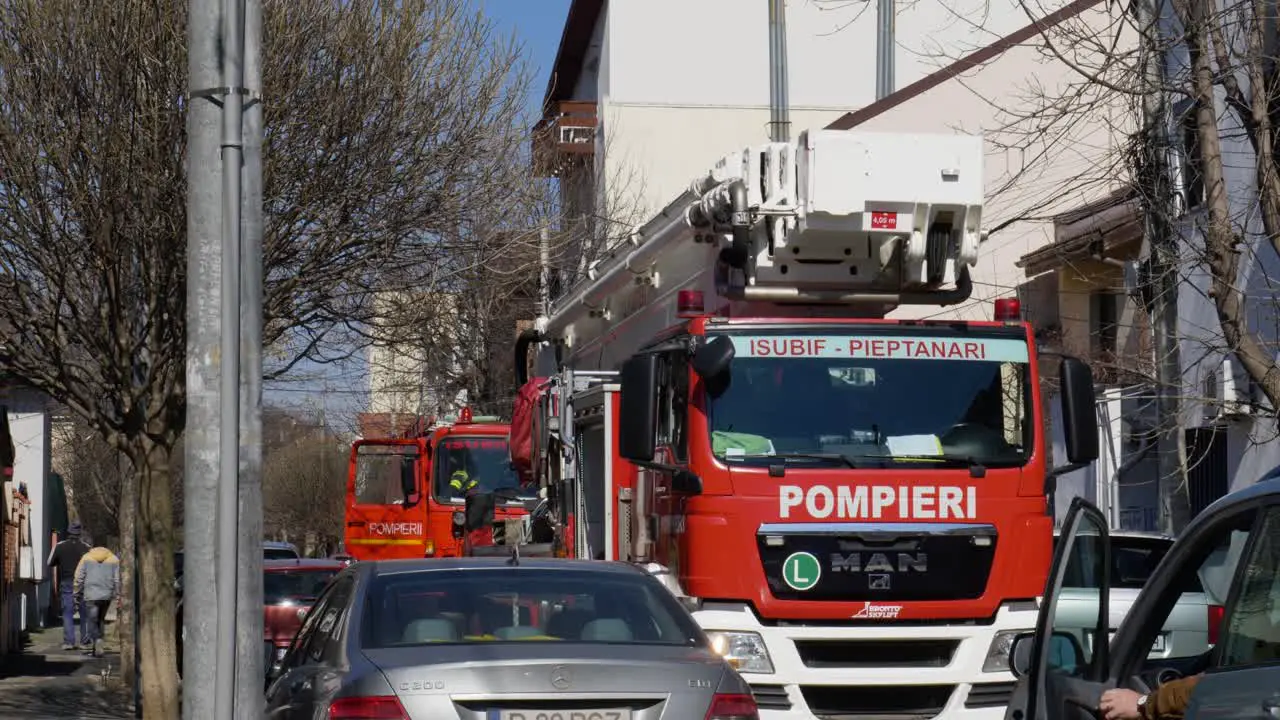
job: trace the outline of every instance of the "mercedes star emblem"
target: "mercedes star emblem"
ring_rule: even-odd
[[[554,688],[561,690],[566,690],[572,685],[572,677],[568,668],[564,666],[558,666],[552,669],[551,676],[551,683]]]

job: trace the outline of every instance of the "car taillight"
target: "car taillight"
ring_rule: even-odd
[[[1225,614],[1225,610],[1224,606],[1214,605],[1207,605],[1207,627],[1208,643],[1212,645],[1216,645],[1218,641],[1220,633],[1220,628]]]
[[[759,720],[758,712],[756,703],[752,695],[746,694],[716,694],[705,720]]]
[[[396,697],[392,696],[376,696],[374,697],[347,697],[334,700],[330,705],[327,716],[328,720],[410,720]]]

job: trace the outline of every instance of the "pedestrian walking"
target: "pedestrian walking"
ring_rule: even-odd
[[[89,618],[88,628],[89,632],[88,653],[97,657],[100,651],[100,644],[104,638],[104,623],[111,601],[120,599],[119,558],[107,547],[97,546],[88,550],[81,559],[75,573],[75,593],[82,598],[83,607],[87,606]]]
[[[73,650],[76,646],[75,619],[76,611],[76,597],[74,588],[75,572],[81,560],[91,547],[81,539],[81,523],[70,523],[66,533],[67,537],[56,544],[48,557],[47,565],[52,571],[56,571],[56,583],[59,591],[64,633],[63,650]],[[87,644],[88,617],[84,608],[80,607],[81,642]]]

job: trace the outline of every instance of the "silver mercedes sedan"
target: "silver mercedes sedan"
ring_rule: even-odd
[[[687,611],[665,587],[642,570],[626,563],[548,559],[452,558],[355,563],[336,577],[312,607],[267,690],[267,717],[274,719],[483,720],[756,720],[759,716],[748,686],[712,647]]]

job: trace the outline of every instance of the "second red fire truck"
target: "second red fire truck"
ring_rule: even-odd
[[[347,552],[358,560],[457,556],[464,553],[459,531],[467,495],[498,492],[504,498],[497,501],[494,513],[499,520],[525,517],[525,502],[532,499],[533,491],[522,486],[510,464],[508,447],[509,427],[496,418],[474,417],[469,408],[464,408],[455,422],[433,422],[421,418],[403,437],[358,439],[351,450],[346,502],[344,539]]]
[[[518,344],[516,366],[524,387],[513,418],[512,459],[542,488],[558,554],[639,563],[665,581],[752,685],[762,718],[905,717],[1000,718],[1013,687],[1007,656],[1014,635],[1033,629],[1051,555],[1053,470],[1046,450],[1046,405],[1041,396],[1041,357],[1015,300],[997,300],[992,320],[888,320],[887,313],[904,306],[945,308],[973,302],[970,268],[978,261],[983,203],[983,147],[981,137],[824,131],[803,132],[795,142],[765,144],[728,156],[551,304]],[[1068,467],[1078,467],[1097,457],[1097,431],[1090,369],[1075,358],[1058,360]]]

